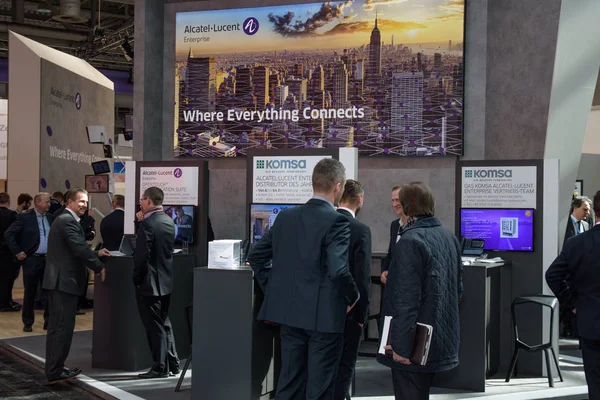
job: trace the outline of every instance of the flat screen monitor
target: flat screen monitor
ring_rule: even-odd
[[[169,206],[163,206],[164,212],[172,218],[175,224],[175,243],[193,243],[195,235],[195,206],[190,206],[186,205],[182,206],[178,205],[173,205]]]
[[[85,175],[85,190],[89,193],[108,193],[109,189],[109,175]]]
[[[281,211],[288,208],[296,207],[298,205],[292,204],[283,205],[267,204],[251,204],[250,209],[250,242],[253,243],[259,241],[266,232],[270,229],[279,213]]]
[[[461,209],[461,235],[467,239],[481,239],[485,240],[484,250],[497,251],[519,251],[530,252],[534,250],[533,242],[534,236],[534,209]]]
[[[109,164],[107,160],[103,160],[101,161],[93,162],[92,165],[93,170],[95,175],[98,175],[110,172],[110,168]]]

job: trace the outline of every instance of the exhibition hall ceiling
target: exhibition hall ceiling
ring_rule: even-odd
[[[129,70],[133,67],[134,11],[134,0],[0,0],[0,58],[8,58],[8,32],[13,31],[57,49],[86,60],[97,68]]]

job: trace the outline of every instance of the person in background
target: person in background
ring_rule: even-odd
[[[103,247],[111,251],[115,251],[119,250],[122,239],[124,235],[124,213],[125,197],[122,195],[114,195],[112,201],[113,211],[108,215],[102,219],[100,229],[103,242]]]
[[[390,228],[390,237],[387,255],[382,260],[381,270],[382,268],[381,279],[382,283],[386,285],[388,272],[393,256],[395,245],[399,240],[400,238],[402,227],[405,223],[407,219],[406,215],[403,213],[403,209],[399,199],[401,189],[403,185],[397,185],[392,188],[392,205],[398,218],[392,221]]]
[[[590,214],[590,207],[591,201],[586,197],[578,196],[572,199],[570,216],[567,222],[565,235],[563,243],[563,249],[564,249],[568,241],[572,238],[590,229],[590,226],[586,220]],[[577,337],[577,325],[575,321],[576,317],[574,314],[572,309],[563,304],[560,304],[559,323],[561,328],[560,331],[560,336],[568,338],[572,338]]]
[[[66,203],[64,201],[63,204],[53,212],[54,217],[58,217],[60,215],[64,212],[66,207]],[[63,196],[63,199],[66,199],[66,194],[69,192],[65,192]],[[55,192],[55,194],[58,194],[58,192]]]
[[[385,347],[392,351],[393,357],[378,355],[378,361],[392,369],[392,374],[395,398],[417,400],[428,399],[431,385],[435,374],[455,368],[459,364],[458,354],[460,337],[459,304],[463,293],[461,250],[459,242],[454,234],[443,227],[434,214],[434,199],[430,188],[422,182],[413,182],[403,186],[400,195],[400,203],[407,218],[402,234],[402,239],[397,243],[387,281],[382,315],[393,317],[390,324],[391,345]],[[410,359],[414,343],[417,322],[433,326],[431,344],[426,366],[411,364]]]
[[[0,195],[0,312],[16,312],[20,310],[20,306],[12,300],[12,293],[15,277],[18,272],[18,265],[15,261],[12,253],[5,240],[4,235],[6,231],[16,220],[17,216],[17,212],[10,209],[10,195],[3,191]]]
[[[247,259],[265,296],[257,319],[280,325],[281,349],[281,370],[278,382],[276,399],[331,399],[334,393],[336,378],[342,354],[346,314],[359,302],[360,296],[348,267],[348,252],[350,241],[350,230],[348,218],[335,210],[343,194],[345,182],[345,167],[336,159],[326,158],[317,163],[312,174],[313,197],[304,205],[282,210],[272,226],[252,248]],[[267,267],[272,259],[272,267]]]
[[[563,244],[563,249],[569,239],[590,229],[590,225],[586,221],[590,213],[590,201],[587,197],[578,196],[572,200],[571,207],[571,214],[568,222],[566,228],[565,236]]]
[[[32,203],[33,199],[32,196],[26,193],[21,193],[18,197],[16,211],[20,213],[27,211],[31,208]]]
[[[583,357],[583,365],[589,392],[589,399],[600,399],[600,275],[598,271],[598,261],[600,257],[600,190],[593,197],[593,206],[596,217],[595,226],[590,230],[575,236],[566,243],[561,252],[548,269],[545,276],[547,284],[559,301],[561,306],[573,311],[577,317],[576,323],[581,345]]]
[[[356,306],[347,314],[344,335],[343,350],[335,387],[334,400],[345,400],[348,393],[354,372],[362,335],[363,327],[368,317],[370,298],[371,276],[370,268],[372,248],[371,233],[370,228],[356,219],[364,202],[364,189],[359,182],[350,179],[346,181],[343,195],[340,201],[340,206],[337,211],[348,218],[350,225],[349,268],[360,294],[360,299]]]
[[[144,215],[138,227],[134,260],[133,282],[135,286],[138,309],[142,321],[147,333],[147,337],[152,354],[153,363],[151,369],[146,373],[137,376],[142,379],[150,379],[167,377],[170,373],[175,375],[180,372],[178,355],[176,350],[172,327],[168,316],[173,283],[172,279],[173,271],[173,255],[175,235],[175,225],[172,218],[165,214],[162,207],[164,194],[160,188],[152,187],[146,189],[140,200],[141,211]]]
[[[84,289],[86,277],[87,268],[91,268],[100,276],[98,280],[103,282],[105,277],[105,271],[103,263],[98,257],[110,257],[110,252],[105,249],[95,252],[91,250],[85,239],[79,220],[87,208],[88,204],[88,194],[84,189],[74,188],[67,192],[65,210],[55,221],[49,235],[47,263],[42,288],[48,291],[50,317],[46,345],[45,374],[50,384],[73,378],[82,372],[80,368],[65,369],[64,365],[69,353],[73,336],[78,299]],[[50,202],[48,197],[48,208]]]
[[[57,191],[52,194],[51,199],[51,204],[49,212],[51,214],[53,214],[63,207],[64,198],[63,193]]]
[[[42,192],[35,195],[34,200],[34,209],[17,215],[16,221],[5,231],[5,240],[12,253],[23,266],[24,300],[22,311],[23,332],[32,332],[32,326],[35,320],[34,305],[38,289],[45,272],[49,233],[55,217],[48,213],[50,205],[50,194]],[[44,304],[44,329],[48,328],[48,308],[46,300],[42,294],[42,300]]]

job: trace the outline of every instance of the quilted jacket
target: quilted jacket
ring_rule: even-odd
[[[433,334],[428,359],[425,366],[411,364],[407,366],[393,361],[390,357],[379,355],[377,361],[390,367],[417,372],[440,372],[452,369],[458,365],[459,337],[460,330],[459,319],[459,302],[462,296],[462,267],[460,246],[456,236],[443,227],[436,217],[426,217],[418,220],[404,231],[396,246],[390,268],[384,296],[383,315],[393,317],[391,326],[392,348],[399,355],[407,359],[411,356],[417,322],[433,325]]]

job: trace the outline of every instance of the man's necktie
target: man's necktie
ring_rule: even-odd
[[[40,215],[40,218],[43,231],[44,236],[45,238],[47,234],[45,224],[45,215]]]
[[[577,223],[578,227],[578,234],[583,233],[583,230],[582,221],[578,221]]]

